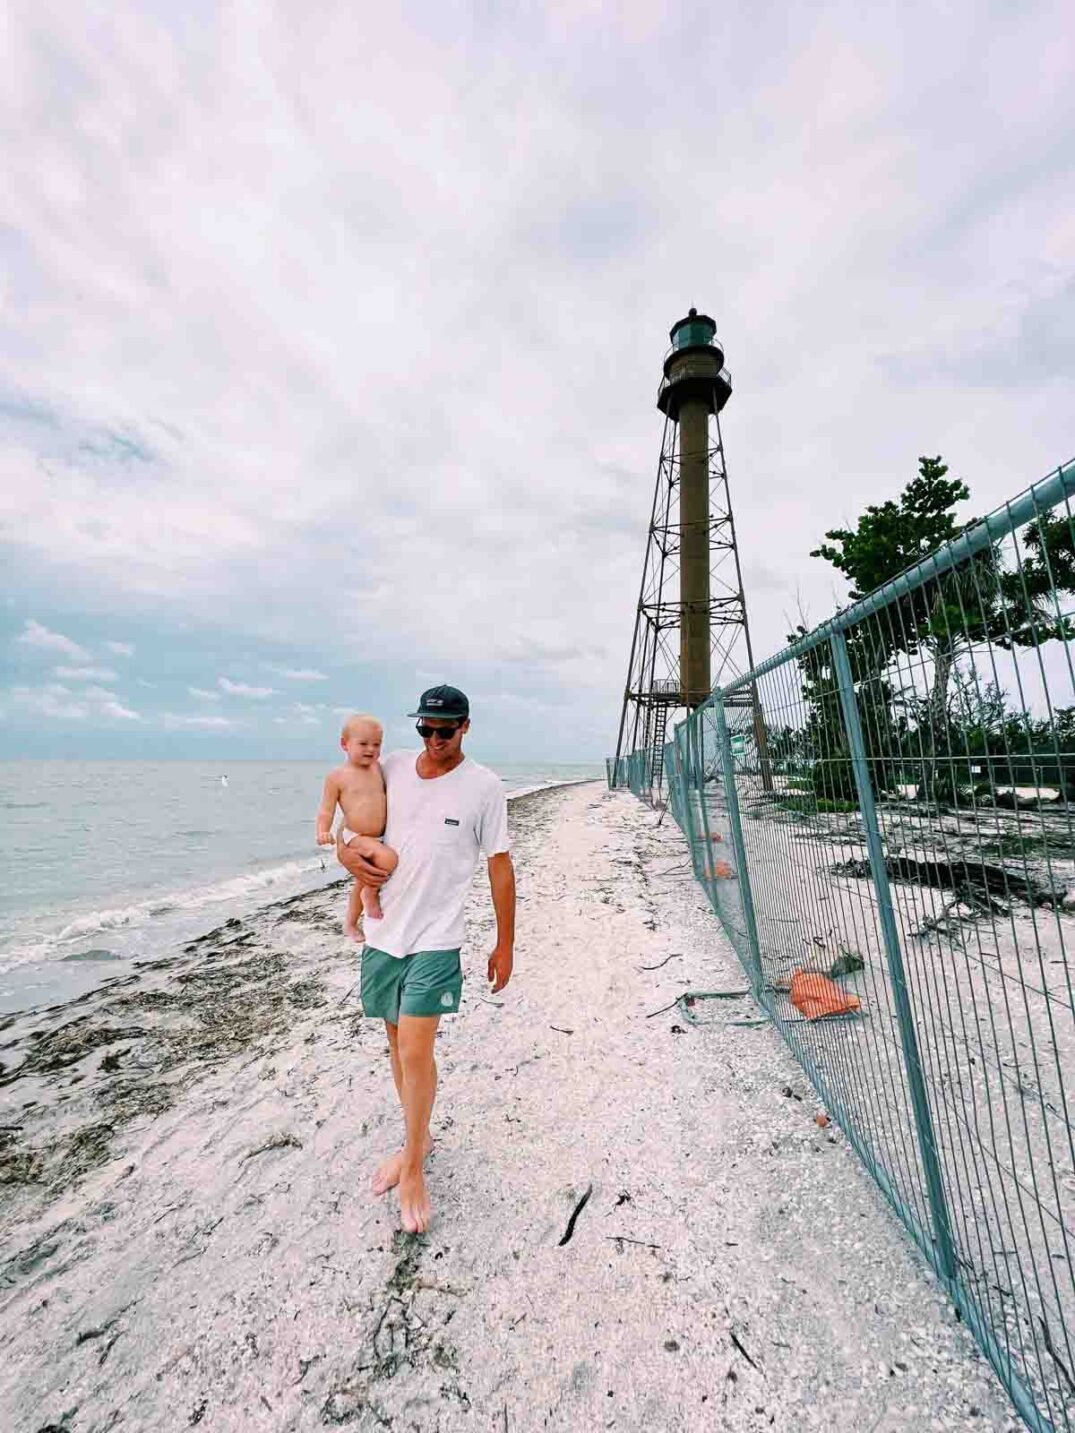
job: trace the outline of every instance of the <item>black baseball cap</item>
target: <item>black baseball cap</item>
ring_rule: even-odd
[[[407,714],[418,719],[432,719],[464,720],[469,717],[469,700],[462,691],[450,685],[442,684],[424,691],[420,698],[417,711]]]

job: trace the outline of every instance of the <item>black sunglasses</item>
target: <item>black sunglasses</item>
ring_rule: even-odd
[[[444,740],[450,740],[461,729],[462,723],[457,723],[451,726],[435,727],[420,722],[416,724],[416,732],[425,740],[438,737]]]

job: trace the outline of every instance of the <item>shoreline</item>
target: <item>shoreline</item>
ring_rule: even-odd
[[[107,942],[109,931],[103,927],[99,932],[87,931],[83,939],[89,948],[13,964],[0,974],[0,1018],[58,1005],[91,993],[103,984],[135,969],[145,960],[158,958],[153,954],[120,954],[90,943],[96,938]],[[184,936],[155,931],[150,921],[143,928],[147,945],[159,944],[162,955],[193,940],[207,938],[225,919],[245,919],[294,896],[332,889],[336,883],[331,878],[284,896],[275,896],[250,904],[233,904],[224,912],[205,907],[205,920]],[[604,779],[598,776],[549,782],[507,793],[509,805],[533,795]],[[255,880],[261,873],[255,870],[221,878],[224,885],[247,877]],[[142,903],[148,907],[161,900],[161,893],[144,896]],[[273,886],[265,885],[262,893],[268,896]],[[311,869],[306,876],[311,880],[318,873]]]
[[[512,837],[519,875],[517,974],[502,997],[490,998],[481,976],[494,925],[487,887],[477,881],[468,911],[463,1013],[443,1022],[437,1048],[442,1080],[429,1178],[437,1216],[427,1236],[402,1235],[395,1200],[368,1194],[369,1172],[400,1135],[381,1024],[358,1017],[354,949],[339,933],[340,892],[307,892],[220,929],[88,996],[0,1024],[0,1180],[0,1315],[7,1355],[0,1372],[0,1426],[31,1433],[50,1423],[92,1433],[116,1427],[260,1430],[510,1428],[730,1428],[1019,1429],[1000,1388],[836,1127],[818,1128],[814,1093],[772,1029],[756,1027],[750,997],[720,1002],[687,1029],[667,1007],[684,988],[738,990],[746,982],[691,874],[682,835],[628,795],[597,788],[541,791],[512,804]]]

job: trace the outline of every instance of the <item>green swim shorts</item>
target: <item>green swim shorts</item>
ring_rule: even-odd
[[[361,954],[361,997],[364,1015],[397,1024],[401,1015],[430,1017],[453,1013],[458,1010],[461,996],[462,978],[459,949],[419,951],[400,958],[366,945]]]

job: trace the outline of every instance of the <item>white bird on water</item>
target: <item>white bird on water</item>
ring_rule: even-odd
[[[222,787],[228,787],[228,779],[227,775],[221,775],[220,779],[220,783]]]

